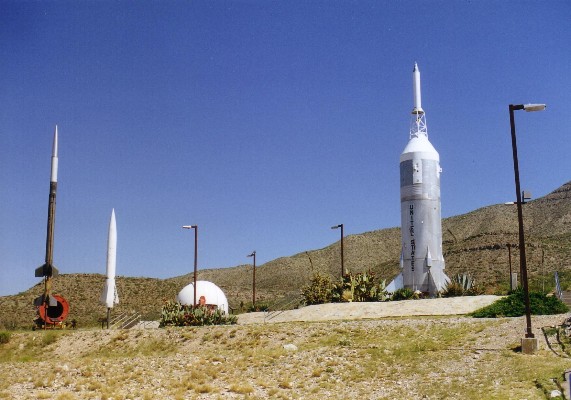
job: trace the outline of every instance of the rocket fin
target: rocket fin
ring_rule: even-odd
[[[105,284],[105,286],[100,298],[100,302],[105,305],[109,308],[113,308],[114,304],[118,304],[119,300],[114,280],[112,281],[108,279]]]
[[[428,268],[432,267],[432,258],[429,247],[427,246],[426,264],[426,265]]]
[[[59,273],[58,269],[54,266],[46,263],[39,267],[35,269],[35,277],[43,277],[48,276],[55,277],[59,275]]]
[[[390,293],[394,293],[395,291],[404,287],[403,278],[403,276],[401,272],[400,274],[396,276],[392,282],[388,285],[386,287],[386,292]]]
[[[44,305],[44,296],[46,295],[41,295],[34,299],[34,306],[39,307]],[[57,303],[58,303],[55,297],[48,295],[48,306],[51,307],[57,307]]]

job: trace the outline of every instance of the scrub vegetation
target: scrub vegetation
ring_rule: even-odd
[[[4,344],[9,342],[10,340],[11,335],[10,332],[4,331],[0,331],[0,344]]]
[[[314,274],[309,284],[302,289],[302,302],[306,305],[312,305],[328,303],[351,302],[364,302],[397,301],[424,298],[423,293],[415,292],[409,288],[399,288],[393,294],[386,291],[386,281],[378,279],[372,270],[361,273],[353,274],[349,272],[336,282],[329,277],[318,273]],[[441,297],[474,296],[483,294],[484,290],[477,284],[470,274],[463,273],[452,276],[450,281],[439,295]]]
[[[233,315],[228,315],[219,308],[213,309],[199,305],[195,306],[189,305],[184,305],[178,302],[168,301],[163,306],[161,314],[160,327],[171,326],[192,326],[215,325],[227,325],[236,324],[238,318]]]

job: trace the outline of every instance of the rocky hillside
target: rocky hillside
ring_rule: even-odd
[[[481,208],[467,214],[443,219],[443,244],[447,275],[469,272],[485,287],[487,294],[507,290],[509,271],[507,244],[511,245],[512,269],[517,272],[519,264],[517,213],[515,205],[502,205]],[[553,272],[558,271],[571,277],[571,181],[546,196],[525,204],[524,211],[528,265],[532,286],[549,288],[553,286]],[[257,298],[276,307],[292,307],[300,297],[300,291],[314,273],[328,274],[337,277],[340,269],[338,242],[322,249],[305,251],[292,256],[279,258],[257,267]],[[344,241],[345,265],[352,272],[372,270],[388,282],[398,273],[400,250],[400,228],[391,228],[347,236]],[[118,277],[117,282],[121,303],[114,309],[114,313],[138,311],[145,318],[157,318],[164,301],[173,299],[180,289],[193,280],[189,274],[164,280],[148,278]],[[69,319],[75,318],[81,324],[93,324],[106,313],[98,301],[105,279],[101,274],[64,274],[55,279],[54,288],[70,302],[71,308]],[[243,265],[230,268],[200,270],[197,278],[214,282],[224,290],[232,307],[237,312],[251,303],[252,265]],[[0,297],[0,327],[29,326],[34,317],[33,299],[42,293],[42,284],[41,283],[18,295]]]

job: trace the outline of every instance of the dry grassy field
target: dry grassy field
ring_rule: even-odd
[[[556,354],[547,347],[540,328],[561,324],[566,315],[533,317],[534,330],[540,340],[540,349],[536,355],[523,355],[517,349],[524,330],[523,318],[477,319],[462,317],[426,317],[316,322],[295,322],[183,328],[117,330],[33,331],[12,333],[9,343],[0,345],[0,398],[11,399],[322,399],[548,399],[549,394],[561,384],[563,372],[571,367],[571,359]]]

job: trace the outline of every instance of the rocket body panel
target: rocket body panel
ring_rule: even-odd
[[[438,161],[413,157],[400,163],[401,191],[401,223],[403,270],[403,281],[405,287],[426,292],[435,293],[443,288],[444,282],[440,282],[441,278],[429,280],[429,272],[445,268],[442,253],[442,241],[440,195],[440,167]]]
[[[115,278],[116,272],[116,260],[117,238],[116,221],[115,214],[113,209],[110,221],[108,233],[108,240],[107,259],[106,270],[107,278]]]

